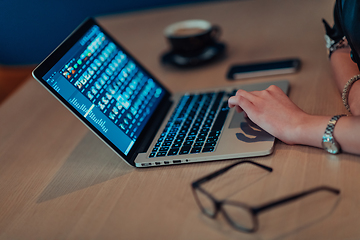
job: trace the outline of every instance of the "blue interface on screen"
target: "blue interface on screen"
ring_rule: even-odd
[[[155,109],[165,94],[165,91],[143,71],[137,67],[134,61],[116,46],[101,30],[98,26],[94,25],[61,59],[44,77],[44,80],[56,91],[85,118],[104,135],[121,151],[126,155],[128,154]]]

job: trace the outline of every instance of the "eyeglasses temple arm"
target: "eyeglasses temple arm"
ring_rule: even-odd
[[[237,162],[224,168],[217,171],[202,178],[192,183],[193,186],[197,186],[218,176],[224,173],[233,167],[239,164],[248,163],[255,165],[264,169],[270,172],[272,172],[273,169],[264,165],[252,161],[247,160],[243,161]]]
[[[298,194],[295,194],[285,198],[272,202],[269,203],[262,206],[256,207],[257,208],[252,208],[253,213],[256,214],[263,211],[268,210],[279,205],[287,203],[298,199],[306,196],[313,193],[318,191],[322,191],[322,190],[331,192],[335,194],[339,194],[340,192],[340,190],[325,186],[320,186],[322,187],[317,187]]]

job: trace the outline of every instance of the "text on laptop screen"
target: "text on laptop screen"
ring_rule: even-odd
[[[44,80],[96,128],[112,142],[118,148],[126,155],[128,154],[152,114],[164,95],[165,91],[142,70],[138,67],[132,59],[126,54],[104,34],[98,26],[94,25],[60,60],[49,72],[44,75]]]

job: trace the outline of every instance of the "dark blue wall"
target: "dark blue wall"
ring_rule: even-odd
[[[35,64],[40,62],[69,34],[87,17],[92,16],[132,11],[165,6],[203,1],[206,0],[97,0],[56,0],[0,0],[0,64],[7,65],[12,65]]]

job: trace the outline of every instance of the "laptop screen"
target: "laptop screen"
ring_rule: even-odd
[[[132,149],[142,131],[167,91],[145,71],[136,62],[130,55],[110,38],[99,26],[94,23],[73,43],[66,53],[61,53],[61,57],[52,66],[49,71],[43,73],[42,80],[65,100],[74,110],[85,119],[114,145],[126,156]],[[66,40],[63,45],[70,41]]]

